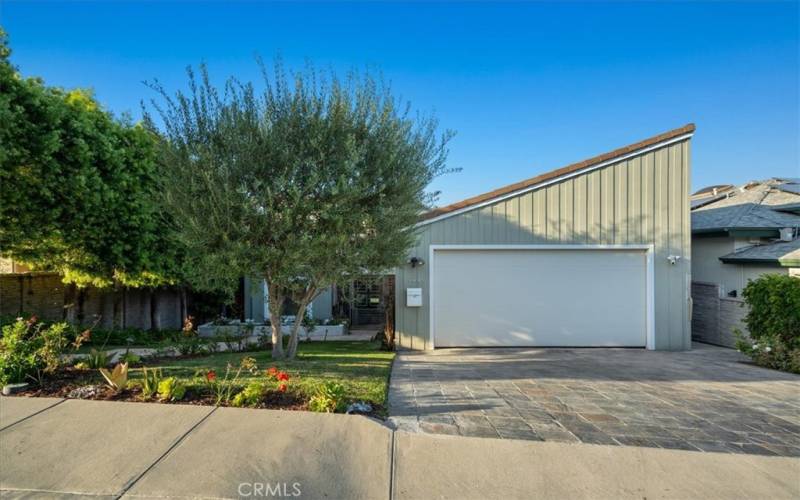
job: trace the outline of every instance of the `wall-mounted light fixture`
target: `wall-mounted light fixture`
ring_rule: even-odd
[[[416,257],[413,257],[408,261],[412,268],[413,268],[424,265],[424,260],[420,258],[415,256]]]
[[[668,261],[671,265],[675,265],[681,258],[680,256],[674,255],[669,255],[667,258]]]

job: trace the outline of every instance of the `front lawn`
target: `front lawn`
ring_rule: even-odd
[[[307,398],[313,396],[318,386],[327,381],[332,381],[344,385],[347,400],[355,401],[367,401],[380,406],[385,406],[389,374],[394,353],[379,350],[380,342],[348,341],[330,341],[326,342],[300,342],[296,360],[273,362],[270,352],[248,352],[222,353],[199,357],[171,359],[163,359],[156,363],[144,363],[148,368],[157,366],[162,369],[164,376],[175,376],[189,384],[203,383],[195,374],[212,370],[221,378],[229,364],[236,368],[244,357],[254,357],[261,371],[256,375],[243,371],[240,377],[241,385],[262,378],[264,369],[274,366],[286,372],[291,376],[290,387]],[[141,369],[131,369],[130,377],[134,382],[141,377]]]
[[[98,370],[63,367],[21,394],[31,396],[49,396],[93,399],[204,404],[237,405],[233,397],[254,382],[263,382],[256,398],[242,405],[262,408],[307,409],[314,407],[308,403],[323,387],[337,384],[342,387],[335,400],[345,403],[335,409],[342,412],[347,403],[366,402],[372,406],[371,414],[385,417],[388,382],[394,353],[380,350],[380,342],[358,341],[313,341],[299,343],[297,358],[291,361],[273,361],[269,351],[249,351],[191,355],[182,357],[146,358],[135,366],[129,367],[127,381],[118,389],[110,388]],[[171,379],[184,389],[178,398],[165,397],[161,390],[148,396],[144,390],[144,366],[150,374],[160,373],[161,380]],[[231,388],[226,399],[219,400],[213,386],[225,385],[226,372],[230,366],[228,384]],[[255,361],[255,367],[239,370],[245,357]],[[276,373],[288,373],[288,380],[277,381]],[[239,378],[232,382],[235,372],[239,372]],[[273,375],[269,376],[266,371],[274,368]],[[285,390],[278,390],[280,384],[285,384]]]

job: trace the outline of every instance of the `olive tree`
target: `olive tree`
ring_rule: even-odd
[[[197,75],[188,69],[188,92],[169,93],[157,82],[149,84],[158,93],[145,120],[164,137],[160,159],[167,173],[163,190],[165,204],[175,218],[182,244],[191,249],[190,280],[198,287],[230,286],[242,275],[265,277],[268,285],[273,358],[295,357],[299,329],[308,305],[324,288],[367,272],[381,272],[401,264],[415,240],[414,226],[420,212],[430,205],[435,195],[426,190],[432,180],[446,171],[447,144],[451,136],[449,132],[438,133],[436,119],[412,115],[409,105],[400,105],[387,86],[371,76],[350,74],[344,80],[329,72],[321,78],[311,66],[288,77],[279,62],[271,74],[262,67],[263,82],[258,86],[231,78],[221,89],[213,86],[203,65]],[[282,305],[287,297],[297,302],[298,311],[285,354],[281,331]]]

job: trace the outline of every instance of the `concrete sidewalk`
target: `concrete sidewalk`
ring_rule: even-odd
[[[52,399],[0,398],[0,495],[4,498],[57,498],[85,496],[115,498],[220,498],[267,497],[398,499],[441,498],[794,498],[800,497],[800,460],[796,458],[690,452],[635,447],[553,443],[399,433],[365,417],[297,412]]]

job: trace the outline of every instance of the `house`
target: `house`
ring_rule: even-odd
[[[268,303],[268,290],[266,280],[262,279],[248,278],[244,278],[243,283],[243,287],[244,317],[241,319],[251,320],[257,323],[263,323],[269,318]],[[316,320],[325,320],[333,317],[334,295],[334,287],[325,289],[308,307],[307,315]],[[291,304],[287,304],[286,310],[283,312],[288,315],[294,315],[294,311]]]
[[[396,340],[400,347],[415,349],[464,346],[619,346],[681,351],[691,347],[690,314],[690,140],[696,128],[690,124],[634,144],[428,212],[418,224],[418,242],[409,254],[407,264],[396,269],[395,311]]]
[[[742,306],[741,294],[748,281],[766,273],[794,274],[800,276],[800,179],[773,178],[767,180],[750,182],[737,188],[730,186],[715,186],[699,191],[692,196],[691,228],[692,232],[692,293],[694,301],[693,334],[698,340],[731,347],[735,345],[735,330],[746,331],[741,321],[747,311]]]
[[[307,310],[308,317],[318,321],[325,321],[334,318],[345,318],[353,329],[376,331],[382,328],[385,318],[385,303],[389,295],[384,288],[387,282],[384,276],[365,276],[347,283],[326,288],[312,301]],[[268,292],[265,280],[245,278],[242,287],[244,318],[261,324],[269,318],[267,298]],[[290,301],[285,304],[284,314],[291,316],[295,314],[297,306]]]

